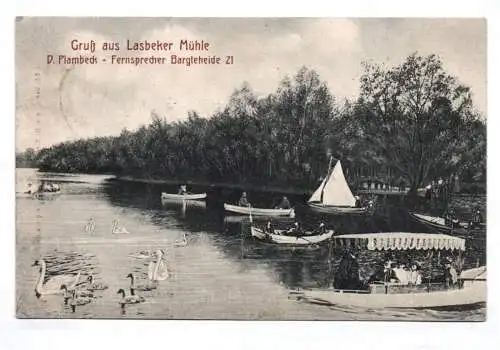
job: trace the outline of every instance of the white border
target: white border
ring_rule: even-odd
[[[0,179],[1,189],[0,198],[3,223],[0,237],[0,349],[80,349],[112,347],[116,349],[144,349],[149,347],[216,349],[312,348],[381,349],[400,347],[407,349],[480,349],[493,348],[495,327],[498,323],[498,283],[495,277],[499,254],[493,251],[498,247],[495,197],[500,199],[494,175],[498,170],[495,157],[488,157],[488,177],[493,185],[488,188],[488,215],[488,242],[489,290],[488,323],[459,323],[337,322],[213,322],[195,321],[191,322],[167,321],[45,321],[15,320],[14,315],[14,197],[14,45],[14,15],[103,16],[179,16],[256,17],[260,16],[363,17],[488,17],[488,125],[490,153],[498,142],[494,135],[498,121],[498,81],[498,41],[498,8],[493,5],[494,1],[461,1],[439,2],[435,0],[421,0],[417,2],[385,1],[363,1],[349,0],[341,3],[330,3],[323,0],[291,3],[274,4],[267,0],[255,0],[244,3],[233,1],[160,1],[156,3],[145,0],[127,3],[118,1],[88,0],[80,2],[68,1],[24,1],[13,2],[8,10],[2,11],[0,60],[2,93]]]

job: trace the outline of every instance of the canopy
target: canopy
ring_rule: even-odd
[[[417,233],[405,232],[389,232],[387,233],[351,234],[335,236],[335,244],[349,248],[358,248],[372,250],[429,250],[433,249],[440,250],[465,250],[465,239],[442,234]]]

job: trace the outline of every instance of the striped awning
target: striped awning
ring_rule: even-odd
[[[417,233],[403,232],[389,232],[387,233],[379,233],[357,234],[340,235],[334,237],[336,245],[348,248],[358,248],[372,250],[460,250],[465,251],[465,239],[442,234]]]

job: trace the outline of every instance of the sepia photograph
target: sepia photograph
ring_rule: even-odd
[[[27,17],[15,17],[15,315],[21,319],[289,320],[482,322],[487,320],[487,188],[487,20],[482,18],[333,18]]]

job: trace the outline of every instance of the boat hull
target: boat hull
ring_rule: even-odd
[[[164,199],[186,200],[198,200],[205,199],[207,195],[206,193],[194,194],[184,194],[186,195],[173,194],[162,192],[161,194],[161,198]]]
[[[413,213],[410,214],[418,221],[423,224],[442,233],[447,233],[459,231],[463,231],[465,228],[463,223],[459,223],[457,227],[453,228],[444,224],[444,219],[442,218]]]
[[[365,214],[368,208],[366,207],[356,208],[358,207],[344,207],[332,206],[324,205],[320,203],[308,203],[309,207],[313,210],[320,213],[332,214],[343,215],[358,215]]]
[[[462,287],[464,288],[442,291],[436,291],[416,293],[384,294],[379,294],[348,292],[337,290],[321,290],[305,291],[301,293],[303,298],[312,302],[325,303],[335,305],[351,306],[369,308],[402,308],[406,309],[413,308],[434,308],[472,305],[486,303],[486,281],[475,281]]]
[[[334,232],[331,230],[324,234],[318,235],[296,236],[289,236],[281,234],[267,234],[262,230],[258,228],[251,226],[251,232],[252,236],[258,239],[278,244],[297,245],[310,245],[319,244],[324,242],[328,240],[332,237]],[[287,231],[281,230],[275,230],[279,233],[283,233]]]
[[[295,213],[293,208],[289,209],[266,209],[260,208],[244,207],[227,204],[225,202],[224,207],[225,210],[231,212],[246,215],[262,216],[271,217],[278,217],[283,216],[294,217]]]
[[[16,193],[16,197],[21,198],[30,198],[37,199],[52,198],[57,196],[61,194],[61,191],[56,191],[58,192],[37,192],[32,194],[26,193]]]

